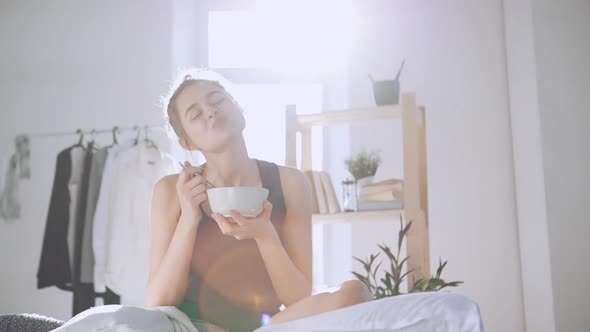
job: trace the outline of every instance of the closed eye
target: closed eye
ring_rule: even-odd
[[[199,110],[195,110],[190,113],[192,113],[191,116],[191,120],[193,120],[197,118],[201,115],[202,112]]]
[[[186,118],[190,120],[189,121],[193,120],[199,117],[201,114],[202,113],[200,107],[193,105],[186,111]]]
[[[185,118],[192,120],[196,119],[199,115],[200,117],[201,110],[197,103],[193,103],[192,105],[188,107],[185,114]]]
[[[201,113],[201,109],[197,103],[194,103],[188,107],[185,112],[184,115],[185,118],[188,119],[192,120],[197,118]]]

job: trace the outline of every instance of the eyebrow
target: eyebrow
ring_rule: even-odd
[[[206,98],[207,102],[210,103],[210,100],[213,95],[218,94],[223,92],[220,90],[214,90],[207,93]]]

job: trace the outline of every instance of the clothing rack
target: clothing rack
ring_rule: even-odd
[[[89,134],[92,136],[98,134],[112,133],[114,142],[117,140],[117,134],[128,131],[136,131],[139,135],[143,129],[146,136],[149,130],[159,129],[164,130],[164,127],[161,125],[146,125],[142,126],[136,125],[132,127],[123,127],[115,126],[109,129],[94,129],[86,130],[78,129],[75,131],[53,132],[47,132],[27,134],[23,134],[17,135],[17,137],[21,136],[28,137],[50,137],[65,136],[76,135],[80,136],[82,142],[84,135]]]
[[[155,144],[149,137],[150,130],[165,130],[164,125],[134,125],[136,126],[125,127],[115,126],[111,128],[107,128],[99,129],[93,128],[85,130],[81,129],[69,131],[41,132],[17,135],[15,138],[26,142],[26,151],[29,152],[29,144],[30,138],[41,137],[79,136],[79,140],[78,145],[87,144],[92,144],[95,140],[95,134],[112,134],[112,138],[113,144],[118,144],[118,134],[125,132],[135,132],[137,135],[134,141],[139,142],[140,138],[152,146],[158,148]],[[94,304],[94,299],[102,298],[104,304],[116,304],[120,303],[120,297],[108,288],[103,292],[96,292],[92,287],[88,287],[88,284],[83,284],[72,279],[72,285],[57,286],[59,289],[73,292],[73,316],[80,312],[82,307],[86,308],[89,304],[85,301],[91,300]],[[85,137],[90,138],[85,141]],[[141,136],[143,131],[143,139]]]

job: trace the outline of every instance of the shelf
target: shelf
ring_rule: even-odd
[[[343,223],[354,222],[377,221],[389,221],[393,219],[398,220],[403,213],[403,209],[393,209],[389,210],[377,210],[353,212],[346,212],[330,214],[312,214],[312,224],[326,224]]]
[[[388,105],[375,107],[354,109],[350,110],[330,111],[313,114],[307,114],[297,115],[297,125],[301,128],[307,128],[313,126],[324,126],[342,124],[347,124],[359,122],[392,119],[400,119],[402,113],[400,105]]]
[[[408,288],[413,287],[413,280],[430,275],[430,250],[428,224],[428,196],[426,126],[426,108],[416,105],[416,94],[412,92],[400,93],[400,104],[375,107],[329,111],[313,114],[297,114],[296,105],[287,105],[285,112],[285,121],[286,165],[295,168],[301,163],[300,169],[304,171],[312,170],[312,155],[313,149],[312,128],[336,125],[353,125],[359,123],[383,122],[388,121],[395,125],[401,125],[403,172],[404,176],[403,207],[395,209],[327,214],[312,214],[312,224],[346,224],[363,222],[363,226],[380,221],[398,223],[401,218],[413,221],[412,231],[406,242],[406,252],[409,258],[407,268],[412,270],[408,278]],[[296,158],[299,151],[301,158]],[[387,207],[401,207],[387,205]]]

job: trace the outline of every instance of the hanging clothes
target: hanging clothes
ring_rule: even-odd
[[[87,213],[93,216],[96,196],[90,194],[91,167],[94,160],[94,150],[91,144],[87,149],[83,149],[79,144],[59,152],[57,159],[55,174],[38,272],[38,288],[55,286],[61,289],[73,292],[73,307],[72,314],[75,315],[95,305],[96,295],[104,297],[104,304],[120,304],[120,296],[109,290],[102,294],[95,293],[92,277],[82,280],[82,263],[90,264],[87,258],[83,258],[83,247],[87,247],[85,257],[92,256],[92,240],[91,235],[84,235],[88,228],[92,231],[92,225],[86,226]],[[92,182],[101,181],[100,173]],[[98,163],[102,154],[106,153],[106,148],[99,156]],[[88,206],[91,206],[91,211],[87,211]],[[91,240],[85,241],[85,236]]]
[[[6,221],[13,221],[21,218],[21,206],[19,198],[19,179],[26,179],[30,178],[30,172],[29,161],[30,157],[29,140],[28,136],[16,136],[15,141],[16,151],[11,156],[6,165],[2,159],[2,164],[0,168],[0,218]]]
[[[88,174],[88,188],[83,229],[82,241],[80,251],[80,260],[79,264],[80,268],[79,281],[82,286],[80,295],[82,299],[88,294],[92,294],[96,295],[94,288],[94,266],[93,239],[94,217],[99,195],[101,188],[105,163],[111,147],[106,147],[98,150],[93,154],[89,173]],[[120,296],[106,287],[106,292],[102,294],[103,304],[120,304]],[[80,302],[83,304],[89,302]]]
[[[80,282],[85,283],[94,283],[94,259],[92,247],[94,216],[102,181],[104,167],[109,150],[109,147],[105,147],[100,149],[94,153],[88,178],[89,183],[88,188],[85,219],[82,243],[80,267]]]
[[[4,220],[9,221],[19,219],[21,214],[21,207],[19,199],[19,190],[18,167],[18,154],[14,153],[11,157],[8,163],[7,171],[5,177],[5,187],[4,191],[0,196],[0,215]]]
[[[81,178],[78,187],[76,203],[75,215],[70,224],[70,229],[74,228],[74,244],[73,267],[73,314],[74,316],[83,311],[87,310],[95,305],[95,297],[93,283],[86,283],[82,282],[80,277],[81,271],[82,249],[83,233],[86,226],[85,222],[89,184],[90,171],[94,154],[94,144],[92,141],[85,151],[81,167]]]
[[[16,153],[18,157],[19,173],[19,179],[30,179],[31,175],[30,168],[30,149],[29,144],[30,140],[28,136],[25,135],[15,136]]]
[[[176,171],[177,167],[172,158],[146,142],[129,141],[111,147],[97,150],[90,145],[86,149],[78,144],[63,150],[58,154],[37,277],[37,288],[53,286],[73,292],[73,316],[95,305],[96,296],[102,296],[105,304],[119,304],[122,294],[127,304],[146,305],[144,290],[147,283],[150,233],[149,216],[153,187],[160,178]],[[14,170],[15,179],[19,176],[15,167],[8,168]],[[10,183],[8,175],[4,183]]]
[[[55,286],[63,290],[72,290],[72,272],[70,262],[70,255],[68,247],[68,229],[70,217],[70,192],[68,187],[72,170],[72,160],[71,156],[72,146],[58,153],[50,201],[37,277],[37,288],[41,289],[46,287]]]
[[[72,147],[71,153],[71,171],[70,178],[68,182],[68,189],[70,197],[69,210],[69,220],[67,232],[67,243],[72,277],[74,272],[74,266],[75,239],[77,215],[79,206],[79,199],[82,193],[81,188],[83,177],[84,164],[86,152],[86,149],[80,146]]]
[[[104,274],[105,285],[121,295],[124,304],[143,306],[147,304],[145,292],[149,270],[150,214],[151,198],[154,186],[159,179],[176,171],[176,164],[171,157],[145,144],[141,143],[131,148],[121,152],[114,158],[109,197],[111,202],[108,222],[106,243],[107,247]]]
[[[106,240],[108,232],[108,226],[109,214],[111,203],[111,197],[110,197],[112,182],[112,172],[114,160],[119,153],[124,150],[129,149],[133,146],[134,141],[126,141],[112,147],[108,152],[103,171],[101,186],[96,205],[92,226],[92,247],[94,260],[93,273],[94,288],[96,292],[103,292],[107,291],[104,279],[104,275],[107,246]]]

